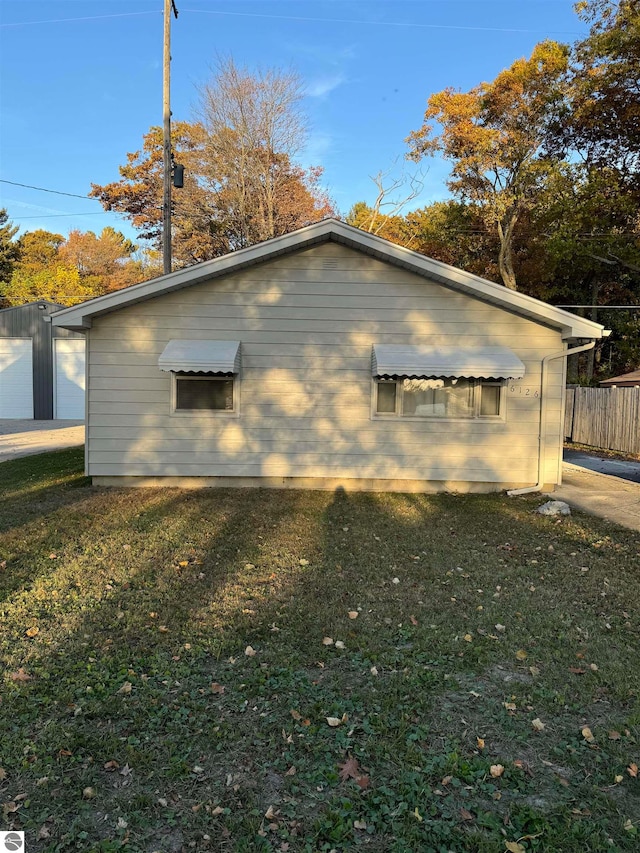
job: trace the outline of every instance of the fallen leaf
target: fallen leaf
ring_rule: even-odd
[[[624,830],[629,832],[634,831],[635,828],[634,825],[630,819],[627,819],[625,822],[624,827],[623,825]]]
[[[505,842],[505,846],[506,850],[510,853],[526,853],[526,848],[517,842]]]
[[[345,645],[343,641],[337,640],[335,643],[335,648],[342,650],[346,649],[345,648]]]
[[[223,813],[224,813],[224,808],[220,806],[216,806],[211,812],[212,816],[217,816]]]
[[[354,828],[360,830],[364,830],[368,827],[366,821],[356,820],[355,820],[353,824]]]
[[[118,694],[125,695],[132,693],[132,682],[126,681],[117,692]]]
[[[474,818],[473,814],[464,808],[460,808],[460,815],[463,821],[470,821],[474,819]]]
[[[32,638],[38,635],[39,633],[39,629],[37,626],[33,626],[25,631],[27,637]]]
[[[532,676],[536,677],[540,674],[540,670],[538,667],[534,666],[529,666],[529,671]]]
[[[597,672],[599,669],[597,665],[598,664],[592,663],[589,666],[592,671]]]
[[[2,781],[6,779],[7,778],[7,774],[5,769],[1,767],[0,768],[0,781]]]
[[[292,717],[295,721],[301,721],[302,719],[302,715],[296,710],[291,708],[290,713]]]
[[[444,788],[445,787],[450,784],[454,776],[448,775],[441,780],[441,784]]]
[[[361,775],[358,759],[350,755],[345,761],[344,763],[338,765],[340,772],[339,774],[341,781],[346,782],[349,778],[356,779]]]
[[[585,669],[573,667],[569,667],[569,671],[573,674],[576,674],[581,675],[586,673]]]
[[[370,670],[371,674],[375,676],[378,676],[378,671],[377,667],[373,666],[372,666]]]
[[[629,775],[633,778],[637,778],[638,776],[638,768],[637,764],[633,763],[632,763],[627,767],[627,771]]]
[[[217,682],[213,682],[210,686],[211,692],[219,695],[224,693],[225,691],[225,687]]]
[[[128,823],[124,818],[120,817],[119,816],[116,826],[117,829],[125,829],[128,827]]]
[[[297,771],[295,766],[292,766],[286,771],[285,776],[293,776],[295,775]]]
[[[49,829],[44,823],[40,828],[37,834],[37,840],[44,840],[50,838],[51,836]]]
[[[327,636],[323,638],[322,643],[323,645],[328,646],[333,645],[334,641],[331,637]]]
[[[423,822],[423,818],[420,814],[417,805],[414,810],[413,815],[419,823]]]
[[[341,718],[331,717],[326,717],[327,724],[331,727],[336,727],[340,726],[343,722]]]
[[[299,561],[299,565],[303,567],[307,566],[309,565],[309,561],[305,559],[300,559]]]
[[[502,776],[505,770],[504,766],[500,764],[490,766],[490,773],[493,778],[498,778]]]
[[[358,611],[349,611],[348,614],[349,619],[353,620],[357,619],[359,615]]]
[[[516,711],[517,707],[515,703],[511,702],[502,702],[503,706],[509,711]]]
[[[184,561],[179,561],[178,565],[183,568],[188,566],[189,564],[190,563],[186,560],[182,560]]]
[[[370,781],[370,777],[368,775],[364,775],[359,777],[355,780],[359,787],[364,791],[369,785]]]
[[[111,760],[107,762],[106,762],[104,766],[104,769],[109,772],[119,769],[120,765],[119,764],[116,760]]]
[[[482,750],[483,749],[485,748],[485,741],[483,738],[477,737],[477,744],[478,748]]]
[[[122,776],[126,777],[131,775],[133,771],[132,770],[128,764],[129,763],[125,763],[125,765],[121,768],[119,772]]]
[[[24,668],[20,667],[17,671],[10,674],[10,679],[15,682],[25,682],[30,680],[33,678],[25,670]]]
[[[506,630],[506,626],[503,625],[499,623],[494,626],[497,631],[501,633],[504,633]]]
[[[414,615],[410,615],[410,621],[412,625],[416,626],[419,624],[418,621]]]
[[[589,743],[595,742],[595,739],[590,728],[585,726],[581,731],[583,738]]]
[[[617,774],[619,775],[615,775],[614,780],[616,784],[618,784],[622,782],[624,777],[622,776],[624,775]]]
[[[169,631],[168,627],[164,625],[160,625],[157,630],[161,633],[168,633]]]
[[[400,581],[398,577],[394,577],[392,581],[392,583],[397,585],[398,583],[399,585]]]
[[[545,725],[539,718],[535,718],[535,719],[531,721],[532,726],[535,731],[541,732],[545,729]]]
[[[248,645],[245,649],[245,650],[244,654],[247,656],[252,657],[256,655],[256,652],[251,645]]]
[[[272,805],[270,805],[266,812],[264,816],[267,820],[271,820],[275,817],[275,813],[274,809]]]
[[[95,797],[96,793],[95,789],[92,787],[87,787],[83,789],[82,795],[84,799],[91,799]]]
[[[515,655],[518,660],[523,661],[528,657],[528,655],[526,651],[522,649],[521,649],[517,651]]]
[[[471,634],[467,633],[468,634],[465,634],[463,639],[467,642],[469,642],[469,643],[473,641],[473,638]]]

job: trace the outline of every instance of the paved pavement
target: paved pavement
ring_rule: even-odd
[[[0,419],[0,462],[23,456],[80,445],[84,443],[84,421],[60,420],[34,420]]]
[[[549,496],[554,499],[566,501],[572,507],[640,532],[640,462],[625,462],[621,460],[608,459],[570,451],[566,453],[563,468],[563,483]]]

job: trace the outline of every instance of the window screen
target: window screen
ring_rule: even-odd
[[[201,377],[184,377],[176,376],[176,410],[198,410],[233,411],[234,406],[233,393],[233,379],[227,378]]]

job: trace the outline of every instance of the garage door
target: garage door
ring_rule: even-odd
[[[60,339],[54,339],[55,361],[55,417],[61,419],[83,420],[85,416],[85,341],[76,339]]]
[[[33,401],[33,371],[32,340],[28,338],[0,338],[0,418],[34,418]]]

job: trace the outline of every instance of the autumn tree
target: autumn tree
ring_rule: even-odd
[[[300,108],[301,86],[295,74],[271,70],[253,74],[229,61],[221,63],[213,80],[200,90],[199,121],[173,123],[172,144],[176,161],[185,165],[185,186],[172,194],[172,237],[174,257],[179,265],[193,264],[299,228],[333,213],[333,206],[321,186],[322,168],[305,169],[295,161],[306,141],[305,120]],[[105,208],[126,214],[142,236],[159,246],[162,230],[162,129],[153,127],[144,137],[143,149],[127,156],[127,165],[120,167],[121,180],[104,186],[93,185],[91,195],[99,198]]]
[[[2,284],[10,279],[14,266],[19,254],[19,248],[18,243],[14,239],[19,229],[10,222],[6,209],[2,208],[0,211],[0,300],[2,297]]]
[[[62,263],[73,267],[77,270],[85,285],[91,287],[97,292],[106,293],[139,282],[145,277],[146,269],[142,262],[133,258],[138,247],[121,233],[111,227],[107,227],[98,235],[91,231],[83,232],[73,229],[64,243],[60,246],[58,254]]]
[[[535,47],[529,59],[520,59],[503,71],[490,83],[484,83],[465,93],[448,89],[430,96],[422,127],[408,136],[411,158],[415,160],[438,153],[453,164],[448,185],[455,195],[478,206],[488,227],[494,230],[499,241],[498,266],[502,282],[511,289],[517,289],[513,252],[516,227],[521,216],[532,203],[548,171],[549,163],[542,153],[550,124],[557,115],[559,102],[564,100],[567,82],[568,47],[546,40]],[[439,122],[440,133],[434,132],[434,122]]]

